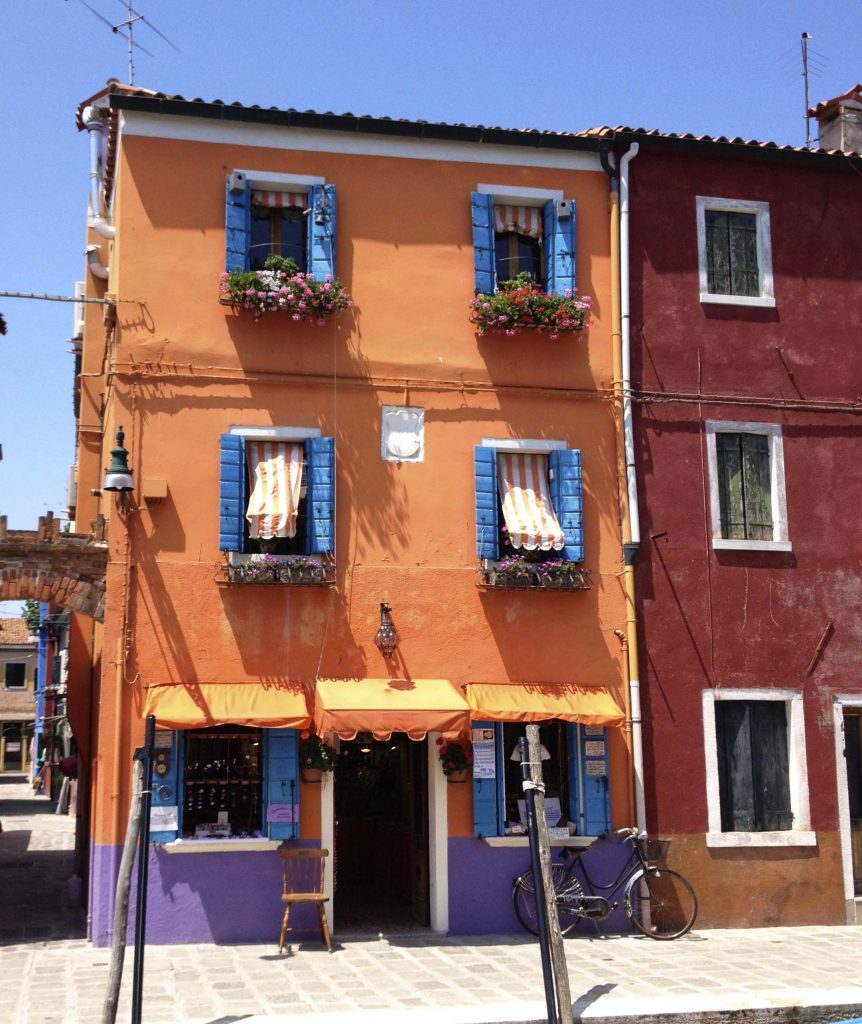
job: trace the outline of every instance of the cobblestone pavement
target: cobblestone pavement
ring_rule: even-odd
[[[147,1024],[257,1024],[308,1020],[310,1024],[441,1024],[544,1021],[545,1008],[539,952],[535,940],[517,936],[454,938],[394,936],[340,942],[331,956],[318,941],[295,945],[279,957],[275,944],[228,946],[151,946],[146,949],[143,1019]],[[700,931],[668,944],[636,936],[568,938],[565,943],[575,1019],[642,1022],[675,1014],[681,1020],[787,1021],[832,1022],[862,1015],[862,927]],[[109,950],[91,948],[83,937],[83,913],[65,907],[65,875],[70,874],[73,821],[46,813],[10,814],[6,794],[12,787],[0,784],[0,923],[4,942],[0,954],[0,1022],[13,1024],[95,1024],[100,1020],[109,963]],[[133,950],[128,950],[118,1022],[128,1022]],[[23,889],[32,884],[44,886],[44,898],[29,902]],[[22,795],[36,811],[49,809],[45,799]],[[51,878],[41,869],[50,863]]]

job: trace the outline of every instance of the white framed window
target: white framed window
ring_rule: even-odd
[[[700,302],[707,303],[775,307],[773,282],[769,206],[767,202],[696,196],[696,214],[699,266]]]
[[[792,551],[788,531],[782,432],[780,425],[756,422],[708,421],[705,424],[709,483],[712,544],[715,549],[781,551]]]
[[[707,847],[783,846],[816,846],[816,834],[811,830],[802,691],[777,689],[722,689],[704,690],[702,696],[708,820]]]

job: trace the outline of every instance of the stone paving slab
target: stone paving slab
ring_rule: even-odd
[[[540,956],[536,940],[526,936],[488,936],[446,939],[426,934],[342,939],[331,956],[318,940],[290,947],[279,957],[275,943],[232,946],[198,945],[146,947],[143,1017],[146,1024],[445,1024],[526,1024],[546,1020]],[[862,1016],[862,926],[698,931],[671,943],[638,936],[591,937],[589,932],[566,939],[565,946],[575,1020],[616,1024],[779,1024],[829,1024]],[[84,938],[84,912],[66,905],[66,881],[72,869],[73,819],[48,814],[46,805],[37,803],[34,814],[8,814],[3,798],[11,789],[0,776],[0,1015],[0,1024],[99,1024],[109,968],[109,950],[92,948]],[[129,1021],[133,949],[127,950],[118,1024]],[[36,888],[43,898],[27,900],[27,891]]]

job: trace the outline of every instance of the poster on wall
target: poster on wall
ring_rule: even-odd
[[[299,820],[299,808],[297,804],[281,803],[269,803],[267,809],[267,821],[270,823],[292,823]]]
[[[495,779],[496,773],[495,729],[491,728],[480,728],[472,728],[473,762],[473,779]]]
[[[167,831],[176,831],[178,828],[178,808],[176,805],[170,806],[158,806],[152,805],[150,815],[150,832]]]

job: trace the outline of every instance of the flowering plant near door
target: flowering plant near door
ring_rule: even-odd
[[[302,772],[329,772],[334,769],[337,755],[334,748],[317,735],[303,731],[300,735],[300,767]]]
[[[459,741],[448,741],[439,736],[436,741],[438,748],[438,754],[444,774],[449,778],[456,776],[463,776],[473,761],[472,749]]]

